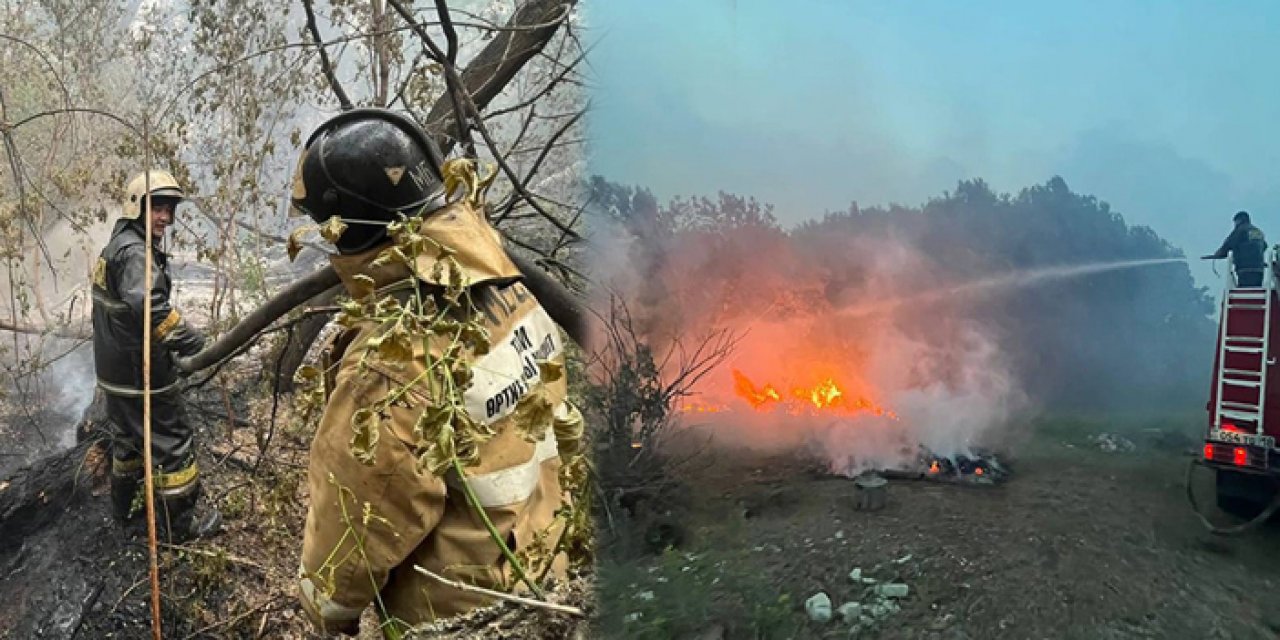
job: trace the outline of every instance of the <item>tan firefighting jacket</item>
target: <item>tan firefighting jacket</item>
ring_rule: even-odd
[[[419,466],[414,450],[414,426],[428,400],[415,390],[406,406],[391,406],[374,449],[374,463],[367,467],[352,454],[352,414],[419,375],[425,367],[422,340],[415,336],[413,363],[398,371],[375,367],[358,372],[363,343],[381,331],[369,321],[342,332],[333,348],[332,389],[310,451],[309,472],[310,506],[305,527],[300,576],[301,602],[314,622],[330,630],[345,627],[373,603],[381,618],[415,624],[457,614],[490,602],[486,598],[447,586],[414,570],[415,564],[449,579],[493,589],[516,583],[502,552],[466,498],[458,476],[451,471],[440,477]],[[474,380],[464,394],[466,410],[475,421],[494,426],[497,434],[479,446],[480,464],[465,470],[469,484],[494,526],[518,557],[532,547],[554,549],[564,527],[556,512],[566,501],[558,479],[560,464],[555,433],[581,432],[581,414],[568,402],[565,376],[545,383],[536,362],[563,363],[563,341],[557,327],[530,292],[518,281],[519,273],[502,248],[497,232],[470,206],[458,202],[428,217],[421,231],[452,250],[472,285],[469,289],[490,335],[491,349],[471,362]],[[334,257],[331,261],[349,291],[357,291],[354,275],[369,274],[379,288],[404,279],[410,273],[404,264],[369,266],[385,246],[363,254]],[[554,409],[554,425],[535,444],[521,434],[514,408],[527,393],[544,393]],[[430,274],[433,257],[423,255],[416,266],[418,274]],[[560,575],[566,562],[558,556],[550,571]],[[435,339],[430,347],[435,357],[443,347]]]

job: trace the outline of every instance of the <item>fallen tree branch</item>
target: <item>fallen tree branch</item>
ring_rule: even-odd
[[[185,372],[195,372],[213,366],[231,355],[241,346],[268,327],[276,320],[308,300],[341,283],[333,267],[325,267],[291,285],[273,297],[233,327],[213,344],[191,358],[177,358],[176,365]],[[512,260],[525,276],[526,285],[544,307],[555,322],[565,329],[572,339],[580,345],[585,346],[587,338],[586,314],[571,293],[561,284],[540,268],[519,256],[511,255]]]
[[[234,326],[211,345],[190,358],[178,358],[176,364],[182,371],[193,372],[213,366],[233,353],[242,345],[266,328],[276,320],[308,300],[341,283],[337,273],[329,266],[297,281],[274,296]]]
[[[191,373],[216,365],[258,334],[265,330],[275,321],[307,301],[339,285],[340,280],[332,267],[325,267],[297,281],[274,296],[233,327],[213,344],[194,356],[176,359],[176,365],[183,371]],[[586,313],[571,292],[537,265],[513,253],[510,257],[525,277],[525,283],[555,322],[561,326],[577,344],[585,347],[588,337]],[[38,335],[49,334],[60,337],[86,340],[92,338],[92,333],[65,328],[52,329],[0,321],[0,330]]]

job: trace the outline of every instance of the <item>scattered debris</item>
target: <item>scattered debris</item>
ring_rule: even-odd
[[[897,601],[910,595],[910,586],[904,583],[889,581],[885,582],[864,573],[862,568],[854,567],[848,575],[849,580],[856,585],[864,585],[862,600],[845,602],[836,610],[844,624],[849,625],[850,637],[854,637],[867,627],[874,625],[878,621],[900,612],[901,608]],[[825,592],[819,592],[806,601],[805,608],[811,620],[818,622],[825,622],[831,619],[831,601]],[[889,565],[889,570],[893,572],[897,571],[892,565],[901,566],[911,561],[914,554],[908,554],[873,567],[870,572],[877,572]]]
[[[1103,433],[1095,436],[1089,436],[1088,441],[1104,452],[1109,453],[1121,452],[1126,453],[1136,451],[1136,445],[1130,440],[1122,436],[1107,433]]]
[[[636,598],[643,601],[652,601],[655,597],[654,591],[644,591],[636,594]]]
[[[841,616],[843,621],[847,624],[856,624],[861,620],[863,608],[861,604],[857,602],[847,602],[839,607],[837,611]]]
[[[829,596],[824,592],[819,592],[805,601],[805,609],[810,619],[815,622],[824,623],[831,620],[832,616],[832,606]]]

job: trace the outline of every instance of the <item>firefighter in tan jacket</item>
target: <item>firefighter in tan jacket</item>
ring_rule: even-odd
[[[374,345],[384,342],[396,323],[369,318],[353,320],[328,348],[325,359],[326,404],[309,456],[310,507],[305,526],[300,575],[300,596],[305,611],[321,631],[356,634],[361,613],[372,603],[388,637],[396,637],[408,626],[464,612],[490,601],[419,572],[418,567],[449,580],[494,589],[514,587],[517,581],[507,553],[531,570],[562,576],[566,561],[552,553],[564,527],[556,512],[566,503],[559,481],[559,450],[575,438],[558,443],[557,435],[581,433],[581,416],[567,400],[565,379],[544,375],[563,366],[563,342],[556,326],[525,286],[496,234],[471,198],[445,204],[440,153],[416,125],[391,111],[364,109],[344,113],[321,126],[308,141],[294,180],[293,204],[323,225],[338,216],[346,227],[335,242],[340,253],[331,260],[353,300],[406,306],[427,298],[442,303],[451,286],[466,285],[462,299],[470,312],[452,314],[483,327],[487,348],[450,349],[457,336],[416,326],[399,333],[405,347],[398,361],[382,359]],[[465,360],[471,380],[453,396],[468,418],[454,425],[472,425],[483,435],[470,444],[452,427],[445,428],[455,439],[424,454],[423,434],[436,408],[447,404],[448,392],[432,372],[449,355]],[[394,245],[386,223],[421,212],[408,223],[433,246],[404,261],[385,259]],[[549,411],[523,411],[537,397]]]

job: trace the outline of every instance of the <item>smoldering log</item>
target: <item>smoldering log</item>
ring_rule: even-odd
[[[87,496],[97,470],[93,466],[106,464],[106,450],[102,436],[108,430],[104,395],[98,392],[77,426],[77,444],[70,449],[44,457],[20,468],[0,482],[0,554],[22,543],[28,534],[43,527],[72,505]]]

